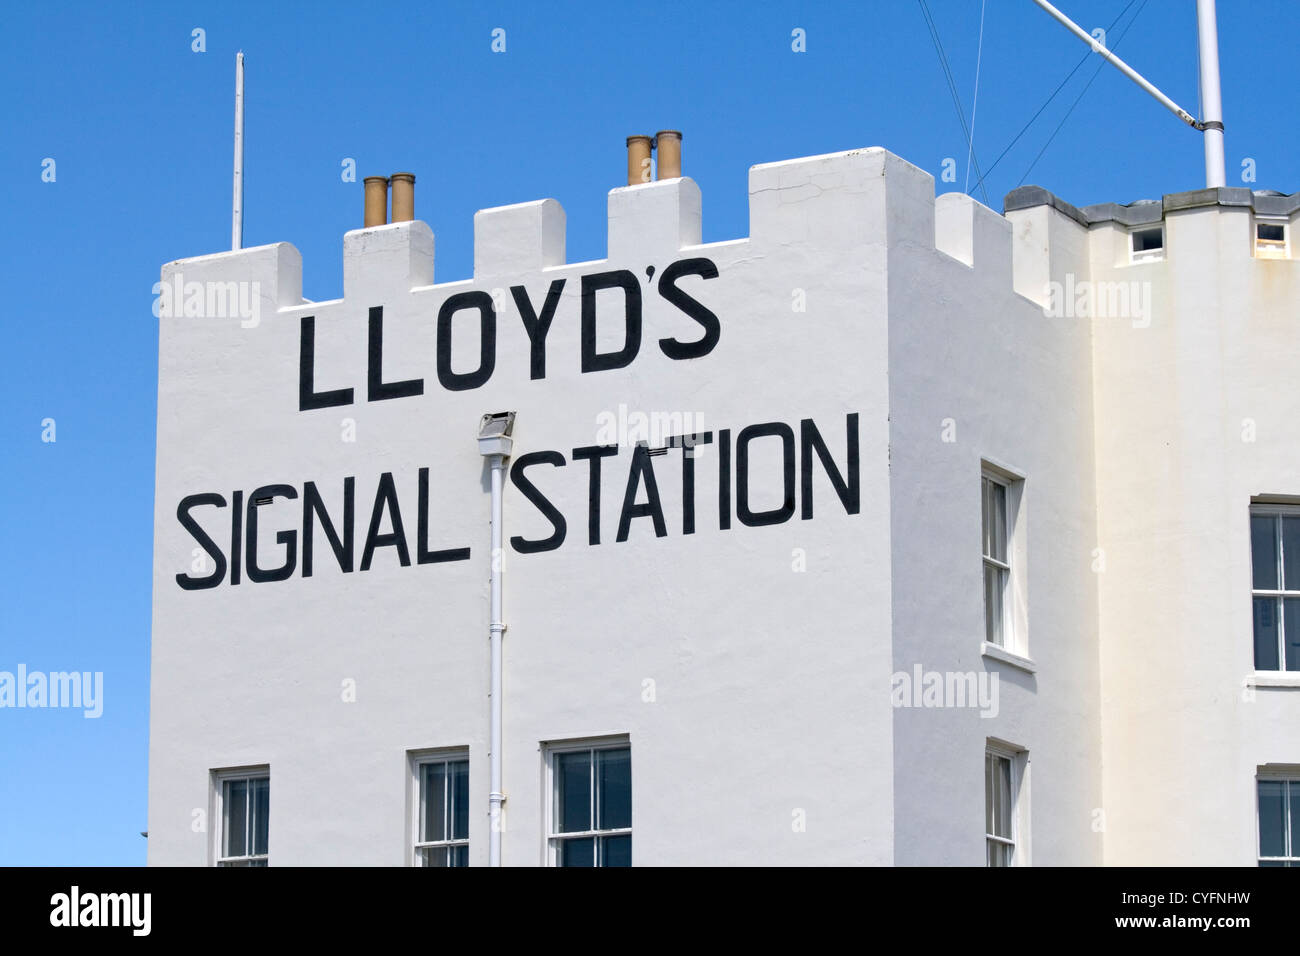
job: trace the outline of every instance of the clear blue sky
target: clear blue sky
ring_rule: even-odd
[[[360,175],[417,172],[417,215],[436,231],[438,281],[465,278],[472,270],[472,214],[484,207],[554,196],[566,207],[570,262],[604,255],[606,192],[625,177],[624,136],[668,127],[684,130],[683,166],[702,188],[706,242],[747,235],[746,171],[751,164],[871,145],[884,146],[939,177],[946,157],[956,161],[957,189],[966,181],[967,146],[917,0],[840,3],[659,3],[221,4],[16,4],[6,9],[0,61],[3,96],[4,346],[0,356],[0,669],[103,671],[104,713],[94,721],[73,710],[0,710],[0,864],[140,864],[145,855],[153,485],[157,335],[150,291],[163,262],[229,248],[234,52],[247,53],[246,246],[289,240],[304,256],[304,294],[315,301],[341,295],[341,234],[361,224],[361,184],[341,181],[341,161],[354,157]],[[1201,138],[1108,67],[1094,81],[1028,179],[1079,205],[1150,197],[1203,186]],[[1229,185],[1241,185],[1241,160],[1253,158],[1260,188],[1299,190],[1295,85],[1289,81],[1300,8],[1293,0],[1219,0]],[[976,156],[986,170],[1087,50],[1027,0],[987,0],[975,135]],[[1090,30],[1129,10],[1108,40],[1134,21],[1117,51],[1194,114],[1198,109],[1195,14],[1189,0],[1059,0],[1058,5]],[[1093,56],[987,178],[991,206],[1015,187],[1101,62]],[[973,97],[981,5],[980,0],[929,0],[968,119]],[[506,53],[491,52],[491,30],[506,30]],[[193,28],[206,30],[206,53],[191,51]],[[806,31],[806,53],[790,50],[794,28]],[[56,442],[41,441],[46,418],[56,422]],[[55,182],[41,181],[46,157],[55,159]]]

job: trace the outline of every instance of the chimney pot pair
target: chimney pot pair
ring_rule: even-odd
[[[627,137],[628,164],[628,186],[650,182],[650,156],[653,149],[658,149],[659,155],[656,179],[661,180],[681,177],[681,148],[682,132],[674,130],[661,130],[653,138],[647,135],[636,135]]]
[[[415,174],[407,172],[398,172],[389,177],[378,176],[364,177],[364,205],[363,228],[385,225],[388,221],[388,195],[390,184],[392,191],[392,222],[412,221],[414,217],[414,192]]]

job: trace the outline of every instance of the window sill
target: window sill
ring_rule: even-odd
[[[1269,687],[1291,687],[1300,688],[1300,671],[1270,671],[1260,672],[1256,671],[1247,676],[1245,682],[1248,686]]]
[[[1037,665],[1032,659],[1012,652],[1002,647],[986,642],[981,642],[981,655],[1022,670],[1031,674],[1036,673]]]

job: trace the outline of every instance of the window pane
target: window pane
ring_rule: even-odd
[[[247,856],[248,817],[248,780],[229,780],[224,783],[223,802],[225,843],[223,856]]]
[[[1010,775],[1011,771],[1009,759],[994,755],[992,759],[993,818],[992,816],[993,829],[989,831],[994,835],[1010,839],[1012,835],[1011,830],[1011,784]]]
[[[590,774],[590,751],[556,754],[556,764],[558,812],[558,832],[579,832],[591,829]]]
[[[1281,590],[1300,590],[1300,516],[1283,516],[1282,521],[1282,546],[1283,572]]]
[[[1300,819],[1300,781],[1292,780],[1288,782],[1289,794],[1288,804],[1289,808],[1289,838],[1288,855],[1294,858],[1300,855]]]
[[[452,826],[451,839],[468,839],[468,829],[469,798],[468,793],[468,761],[450,762],[452,805],[451,820]]]
[[[1276,537],[1276,517],[1269,515],[1252,515],[1250,521],[1253,576],[1253,588],[1257,590],[1278,590],[1277,569],[1278,547]]]
[[[596,828],[606,830],[632,827],[630,748],[596,751],[598,786],[598,799]]]
[[[995,835],[1011,838],[1011,823],[1010,762],[1004,758],[998,757],[995,761],[996,804],[998,815],[995,821],[996,826]]]
[[[988,478],[984,477],[982,481],[982,546],[984,555],[1006,562],[1006,487]]]
[[[990,480],[991,523],[991,540],[992,550],[989,555],[1006,563],[1006,487]]]
[[[594,856],[595,843],[594,838],[579,838],[581,839],[565,840],[561,841],[559,847],[559,865],[563,867],[595,867]]]
[[[423,848],[418,851],[423,857],[423,861],[422,865],[426,867],[446,867],[449,865],[448,860],[448,854],[449,848],[445,847],[432,847],[430,848]]]
[[[986,634],[986,640],[990,643],[1003,646],[1003,587],[1004,573],[1002,569],[985,564],[984,569],[984,599]]]
[[[456,867],[468,867],[468,857],[469,847],[465,845],[449,848],[449,866]]]
[[[1260,780],[1258,786],[1260,856],[1285,856],[1286,824],[1285,781]]]
[[[252,839],[251,854],[268,854],[269,818],[269,778],[261,778],[249,782],[252,789],[252,823],[251,827]]]
[[[1283,633],[1285,644],[1285,670],[1300,670],[1300,599],[1284,599],[1284,622]]]
[[[424,811],[421,822],[420,842],[429,842],[447,839],[445,826],[446,820],[446,764],[442,762],[421,765],[421,780],[422,798]]]
[[[986,833],[994,833],[994,770],[993,766],[994,758],[992,754],[986,753],[985,768],[985,805],[986,809],[985,820]]]
[[[989,557],[992,553],[990,489],[991,483],[988,478],[984,477],[981,484],[981,510],[982,532],[982,554]]]
[[[599,838],[600,860],[599,865],[605,867],[630,867],[632,839],[631,835]]]
[[[1012,848],[1005,844],[990,840],[986,842],[986,864],[990,867],[1006,867],[1010,866]]]
[[[1254,636],[1254,658],[1255,670],[1279,670],[1279,656],[1277,610],[1278,598],[1253,598]]]

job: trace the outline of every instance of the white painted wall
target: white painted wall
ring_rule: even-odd
[[[750,237],[701,245],[701,194],[689,178],[611,190],[608,260],[566,263],[563,208],[550,199],[477,214],[474,278],[435,285],[433,233],[421,221],[347,233],[343,300],[303,303],[300,255],[287,243],[168,264],[163,282],[259,282],[261,318],[162,317],[160,347],[149,843],[151,864],[209,864],[214,847],[194,819],[210,807],[213,769],[270,765],[272,864],[403,864],[409,856],[408,751],[467,746],[471,762],[471,862],[486,863],[488,488],[474,438],[481,413],[516,410],[515,456],[555,449],[568,464],[532,466],[527,475],[568,520],[559,550],[505,556],[505,863],[535,866],[545,858],[545,742],[617,734],[631,739],[636,864],[983,864],[984,742],[993,737],[1029,751],[1022,863],[1253,863],[1255,768],[1300,762],[1294,743],[1300,688],[1241,689],[1251,670],[1248,507],[1251,496],[1297,492],[1294,308],[1297,264],[1250,258],[1251,210],[1219,205],[1168,213],[1165,261],[1129,267],[1126,229],[1044,202],[999,216],[960,194],[935,198],[931,176],[878,148],[753,167],[750,177]],[[418,468],[430,468],[432,547],[471,547],[470,560],[401,568],[389,547],[368,571],[341,574],[319,529],[313,574],[191,592],[177,587],[197,545],[175,516],[183,496],[315,481],[337,522],[344,476],[355,476],[358,563],[380,474],[393,473],[412,550]],[[843,469],[846,414],[859,415],[861,508],[850,516],[816,465],[813,517],[767,526],[743,526],[718,527],[718,431],[768,422],[814,420]],[[603,460],[601,544],[588,545],[588,464],[572,457],[622,405],[629,412],[686,413],[715,439],[697,452],[695,533],[682,534],[681,451],[652,458],[668,534],[637,518],[625,543],[614,540],[633,449]],[[1027,670],[982,653],[979,475],[985,459],[1026,477],[1015,535],[1016,616],[1033,667]],[[644,311],[641,351],[626,368],[580,372],[580,277],[627,268],[641,283]],[[477,289],[498,301],[496,369],[483,387],[449,392],[436,379],[436,315],[449,296]],[[924,669],[998,675],[998,710],[892,707],[891,675]],[[1149,281],[1152,322],[1044,315],[1049,282]],[[701,327],[654,291],[667,265],[706,256],[720,275],[678,283],[719,317],[721,337],[709,355],[673,361],[658,348],[660,338],[698,339]],[[530,345],[508,287],[523,284],[537,309],[555,279],[567,280],[547,343],[545,379],[530,379]],[[367,403],[367,311],[384,306],[384,380],[424,379],[423,395]],[[298,411],[300,318],[314,315],[316,389],[353,387],[354,405]],[[783,494],[777,438],[752,445],[753,507],[779,507]],[[301,529],[301,499],[261,507],[261,562],[276,564],[275,530]],[[505,536],[546,537],[550,523],[508,483]],[[478,364],[476,323],[469,312],[453,320],[453,371]],[[618,293],[598,292],[599,348],[621,344]],[[228,552],[230,508],[193,512]],[[1257,441],[1240,441],[1241,418],[1257,421]],[[356,702],[342,701],[343,681],[356,681]]]
[[[657,540],[647,518],[635,521],[629,542],[613,540],[631,451],[604,462],[603,543],[587,545],[587,463],[529,472],[568,519],[568,539],[557,552],[506,556],[505,723],[506,863],[533,866],[543,858],[541,742],[606,733],[629,734],[633,754],[635,863],[889,863],[892,859],[892,749],[889,696],[890,628],[885,197],[902,162],[877,149],[754,168],[751,174],[751,238],[699,247],[699,191],[688,178],[610,192],[610,261],[562,265],[562,213],[555,203],[479,213],[474,280],[432,286],[432,236],[421,222],[350,233],[345,240],[345,298],[337,302],[300,305],[300,259],[287,244],[169,264],[163,279],[260,281],[266,301],[260,325],[243,329],[237,320],[165,318],[161,321],[150,811],[150,862],[204,864],[211,853],[205,835],[191,831],[191,809],[207,806],[210,769],[249,764],[270,764],[272,864],[402,864],[406,855],[405,752],[416,747],[470,747],[473,862],[486,860],[487,494],[474,436],[482,412],[517,409],[515,454],[595,444],[598,414],[618,409],[693,412],[712,430],[813,417],[842,464],[846,413],[860,414],[862,512],[847,516],[824,478],[816,479],[816,517],[767,527],[717,527],[716,443],[699,458],[697,533],[681,535],[680,451],[654,460],[669,532]],[[393,471],[410,531],[417,467],[432,468],[432,523],[439,547],[472,546],[471,561],[401,568],[389,552],[369,571],[342,575],[318,546],[314,577],[184,592],[174,582],[196,546],[174,516],[183,495],[315,480],[336,509],[343,476],[356,475],[361,535],[379,473]],[[721,318],[721,341],[709,356],[672,362],[655,345],[662,336],[698,337],[699,327],[655,294],[646,294],[641,355],[627,368],[580,374],[578,276],[624,266],[639,276],[687,256],[709,256],[721,275],[680,283]],[[546,379],[530,381],[528,340],[506,293],[492,380],[475,391],[446,392],[435,380],[435,314],[452,292],[524,284],[537,305],[553,278],[569,277],[549,339]],[[316,387],[366,387],[366,309],[385,306],[385,378],[426,378],[424,396],[298,412],[299,317],[316,316]],[[754,507],[779,506],[783,493],[776,439],[754,445]],[[545,536],[548,523],[511,486],[506,499],[507,535]],[[300,501],[263,507],[264,529],[295,525]],[[475,365],[474,335],[456,326],[455,370]],[[205,525],[221,541],[229,513],[207,508]],[[356,444],[339,441],[342,418],[356,419]],[[357,702],[339,700],[343,679],[357,680]],[[792,312],[794,289],[807,290],[807,313]],[[808,571],[792,572],[793,549],[805,549]],[[656,702],[642,702],[644,679],[656,681]],[[806,833],[791,827],[795,810],[806,813]]]
[[[1012,223],[962,194],[938,198],[938,251],[922,197],[932,193],[931,180],[918,174],[914,197],[899,222],[900,242],[891,245],[889,277],[894,669],[985,673],[998,676],[998,714],[987,718],[974,708],[899,708],[895,720],[895,859],[903,865],[984,865],[984,757],[988,737],[1028,751],[1029,783],[1023,794],[1030,833],[1017,840],[1019,862],[1040,865],[1087,865],[1101,862],[1102,834],[1092,831],[1092,812],[1101,802],[1095,577],[1089,559],[1094,535],[1090,331],[1087,321],[1045,319],[1041,306],[1018,294],[1013,276],[1012,230],[1039,238],[1032,257],[1017,263],[1022,270],[1057,273],[1084,250],[1085,230],[1046,207]],[[980,501],[982,460],[1000,465],[1024,477],[1011,564],[1019,639],[1037,669],[1032,673],[980,653],[984,635]]]

